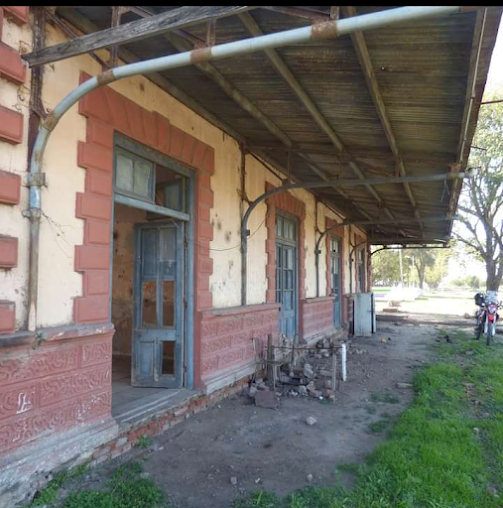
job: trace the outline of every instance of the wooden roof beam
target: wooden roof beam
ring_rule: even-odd
[[[389,143],[392,152],[396,159],[397,167],[398,171],[401,176],[406,176],[407,174],[404,162],[399,149],[387,112],[384,100],[381,93],[373,68],[365,38],[362,32],[355,32],[350,35],[370,94]],[[410,185],[404,183],[404,188],[413,209],[415,215],[418,219],[422,218],[417,208],[417,204]],[[355,6],[342,6],[342,12],[347,17],[352,17],[357,15]],[[421,231],[424,227],[420,221]]]
[[[366,176],[360,168],[351,158],[345,146],[317,107],[279,55],[277,51],[273,49],[266,49],[265,53],[275,69],[290,87],[304,106],[309,112],[316,123],[329,138],[338,152],[340,154],[348,159],[348,163],[353,171],[361,180],[365,180]],[[243,13],[238,16],[251,35],[255,37],[264,35],[257,23],[249,13]],[[374,197],[381,206],[382,204],[382,199],[377,192],[371,185],[367,185],[367,189]],[[395,218],[389,209],[384,208],[385,212],[392,218]]]
[[[241,13],[253,8],[249,6],[185,6],[168,11],[104,30],[82,36],[76,39],[44,48],[30,53],[23,57],[32,67],[57,61],[116,45],[124,44],[159,35],[174,29],[179,29]]]
[[[206,75],[214,82],[235,102],[243,109],[264,126],[269,132],[283,143],[287,151],[293,144],[290,138],[266,115],[257,107],[240,91],[212,64],[208,62],[193,64],[197,68]],[[183,52],[191,49],[190,43],[175,33],[171,33],[164,34],[166,38],[178,51]],[[313,163],[306,154],[300,155],[308,164],[311,170],[318,176],[327,182],[329,178],[324,172]],[[368,218],[369,214],[348,197],[345,192],[339,189],[339,194],[347,200],[361,213]]]

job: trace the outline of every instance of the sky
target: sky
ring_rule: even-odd
[[[493,53],[489,72],[488,77],[488,81],[486,86],[486,90],[489,90],[503,84],[503,19],[500,23],[499,33]]]
[[[503,20],[501,20],[498,36],[493,53],[486,86],[486,93],[497,87],[503,85]],[[479,261],[471,259],[466,259],[465,265],[460,265],[459,260],[454,258],[449,261],[448,267],[449,271],[447,279],[452,280],[469,275],[476,275],[483,280],[485,279],[485,266]]]

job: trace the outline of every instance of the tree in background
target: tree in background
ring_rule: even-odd
[[[459,220],[454,233],[456,239],[464,245],[469,253],[475,254],[486,266],[486,290],[498,290],[503,278],[503,103],[495,103],[481,106],[478,124],[469,161],[469,166],[475,169],[476,174],[473,179],[465,180],[459,202],[458,211]],[[498,100],[503,99],[503,86],[484,97],[485,101]]]
[[[403,263],[403,271],[404,281],[411,283],[417,282],[421,290],[424,288],[424,281],[431,287],[437,287],[441,281],[447,274],[447,267],[448,259],[451,254],[449,249],[402,249]],[[376,253],[372,257],[373,280],[380,285],[392,286],[400,283],[399,250],[387,249]]]
[[[424,285],[426,273],[426,268],[432,268],[435,264],[436,257],[435,256],[435,250],[419,249],[409,251],[416,269],[419,281],[419,287],[422,291],[424,289]]]

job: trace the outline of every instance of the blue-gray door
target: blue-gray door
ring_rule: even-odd
[[[184,224],[179,222],[162,223],[137,225],[135,233],[135,275],[134,300],[135,304],[132,361],[132,386],[176,388],[183,385],[183,339],[184,309],[183,244]]]
[[[281,304],[279,320],[279,328],[281,333],[290,338],[295,336],[297,329],[297,303],[298,299],[297,286],[297,224],[295,220],[278,214],[276,216],[276,302]]]
[[[330,237],[329,243],[330,249],[330,264],[329,268],[330,272],[330,295],[334,297],[333,309],[334,327],[340,327],[341,323],[341,301],[342,297],[341,278],[341,268],[340,239],[336,237]]]

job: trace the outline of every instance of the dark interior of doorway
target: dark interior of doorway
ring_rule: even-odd
[[[128,411],[132,405],[144,403],[166,393],[166,388],[154,388],[132,387],[131,382],[131,362],[133,331],[134,302],[133,291],[135,263],[135,224],[165,220],[165,217],[155,215],[141,209],[115,203],[114,208],[112,275],[112,321],[116,329],[113,340],[112,377],[112,415],[116,417]],[[158,165],[156,177],[156,203],[162,206],[162,186],[176,177],[174,173]],[[164,342],[162,373],[169,374],[174,373],[174,342]],[[143,300],[143,320],[148,321],[150,314],[155,313],[156,304],[155,296],[149,298],[149,293],[155,295],[155,291],[151,292],[145,289]],[[168,322],[173,320],[173,298],[169,299],[169,283],[165,282],[164,294],[168,296],[164,302],[164,315]]]

